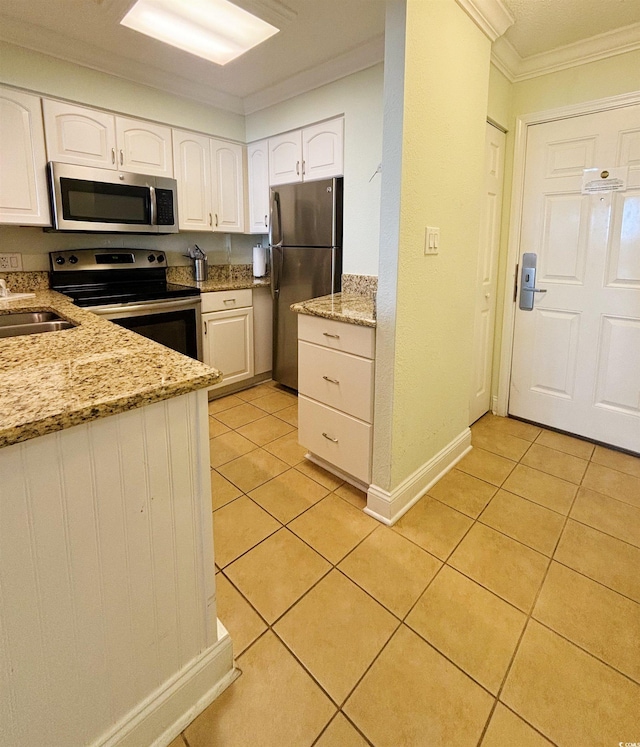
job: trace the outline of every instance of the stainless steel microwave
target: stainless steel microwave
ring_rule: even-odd
[[[178,232],[177,198],[177,182],[170,178],[144,175],[52,162],[48,162],[48,174],[53,230],[62,231],[85,232],[151,233],[158,234]]]

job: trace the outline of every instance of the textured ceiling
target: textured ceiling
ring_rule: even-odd
[[[640,0],[502,0],[515,18],[515,23],[504,35],[522,58],[548,51],[626,26],[640,22]]]

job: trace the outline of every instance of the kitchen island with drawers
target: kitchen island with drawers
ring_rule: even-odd
[[[216,615],[208,429],[207,388],[219,381],[219,372],[81,309],[60,294],[43,289],[32,298],[0,301],[0,327],[31,312],[46,312],[64,320],[66,329],[0,338],[0,629],[0,680],[4,697],[0,704],[3,743],[15,745],[52,744],[168,744],[234,677],[231,640]]]
[[[298,314],[299,414],[299,442],[310,450],[307,458],[366,492],[370,486],[373,427],[375,355],[375,302],[369,297],[338,293],[294,304],[290,308]]]

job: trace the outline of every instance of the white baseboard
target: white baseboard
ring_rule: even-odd
[[[310,452],[305,455],[305,458],[341,479],[349,483],[366,494],[370,486],[368,484],[361,481],[347,473],[339,469],[332,464]]]
[[[390,492],[372,484],[368,489],[366,513],[376,519],[389,526],[394,524],[447,472],[471,450],[471,432],[468,427],[432,458],[420,467],[397,487]]]
[[[93,747],[135,747],[145,745],[152,747],[166,747],[225,689],[241,674],[233,665],[233,652],[231,638],[222,624],[218,620],[218,641],[190,662],[179,672],[164,683],[153,693],[97,740],[93,743]]]

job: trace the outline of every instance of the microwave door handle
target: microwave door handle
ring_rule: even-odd
[[[157,206],[156,197],[156,192],[154,187],[150,185],[149,189],[150,195],[150,223],[152,226],[156,224]]]

